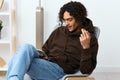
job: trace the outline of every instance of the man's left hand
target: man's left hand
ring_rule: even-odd
[[[81,31],[82,33],[79,38],[80,40],[81,46],[82,44],[83,49],[86,49],[90,48],[90,41],[91,37],[89,32],[86,30],[82,28]]]

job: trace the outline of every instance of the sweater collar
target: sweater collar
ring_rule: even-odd
[[[81,31],[76,29],[77,30],[75,30],[71,32],[69,31],[67,27],[65,27],[66,32],[68,35],[69,36],[79,36],[81,33]]]

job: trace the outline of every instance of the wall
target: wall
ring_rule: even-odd
[[[120,1],[118,0],[75,0],[77,1],[81,1],[86,7],[88,11],[88,17],[92,20],[94,25],[99,27],[101,30],[100,36],[99,39],[99,47],[98,58],[98,62],[97,67],[95,71],[120,71],[120,53],[119,55],[120,46],[119,48],[120,43],[119,28],[120,30],[119,24],[120,26],[120,10],[118,9]],[[18,45],[28,42],[27,43],[35,44],[35,11],[36,7],[38,4],[38,0],[17,0],[17,23]],[[62,5],[71,0],[42,0],[42,3],[41,3],[44,8],[44,42],[47,39],[57,23],[58,19],[58,15],[59,9]]]
[[[17,6],[17,15],[16,13],[17,17],[17,37],[18,45],[20,45],[26,43],[30,43],[34,45],[35,45],[35,13],[36,7],[37,5],[35,0],[17,0],[17,4],[16,2]]]

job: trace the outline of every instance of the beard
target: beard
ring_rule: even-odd
[[[72,27],[74,28],[72,32],[81,32],[81,30],[83,27],[84,26],[80,23],[78,23]]]

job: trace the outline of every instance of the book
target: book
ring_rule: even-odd
[[[0,11],[2,8],[4,0],[0,0]]]

